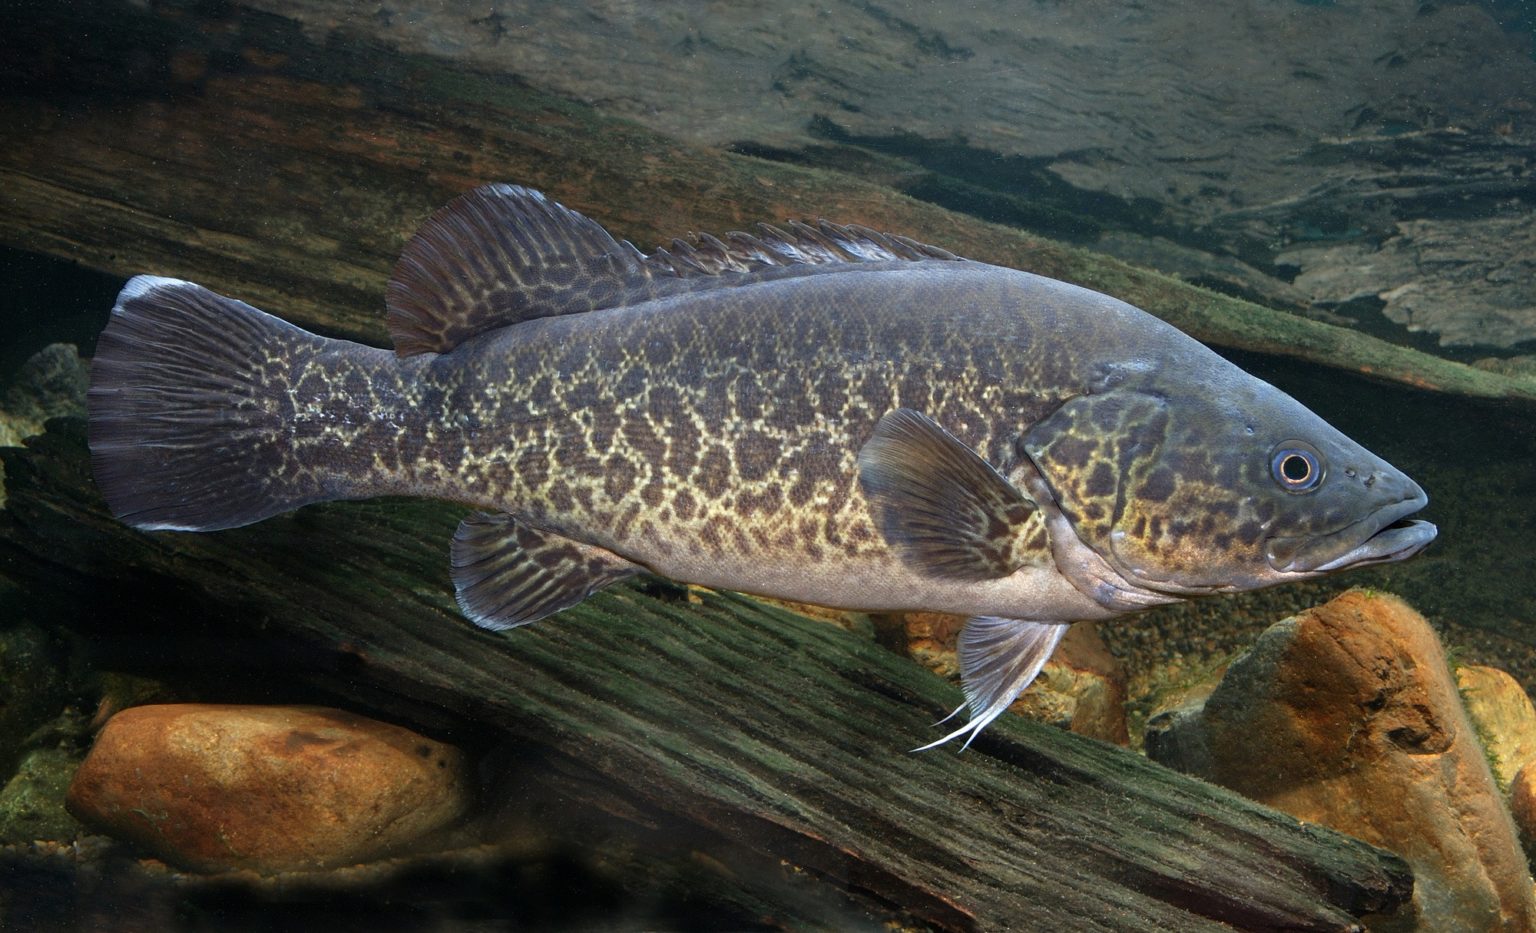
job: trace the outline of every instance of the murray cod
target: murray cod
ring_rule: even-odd
[[[451,577],[464,615],[496,630],[536,621],[637,572],[813,604],[864,610],[933,610],[969,616],[958,643],[969,722],[938,741],[977,736],[1033,680],[1071,622],[1106,619],[1194,596],[1246,590],[1412,556],[1436,536],[1433,524],[1407,519],[1428,501],[1416,483],[1290,398],[1145,312],[1102,294],[1020,271],[970,261],[903,237],[824,222],[680,240],[646,255],[585,217],[527,188],[494,184],[467,193],[432,216],[402,252],[385,297],[393,352],[316,335],[187,281],[139,275],[122,289],[92,366],[89,437],[95,476],[114,514],[138,528],[206,531],[241,526],[312,502],[391,495],[438,497],[473,507],[451,542]]]

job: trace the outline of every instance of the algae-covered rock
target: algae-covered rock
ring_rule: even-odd
[[[26,437],[40,433],[48,418],[67,415],[84,415],[88,377],[86,368],[74,346],[66,344],[51,344],[27,360],[0,399],[0,446],[19,446]]]
[[[1168,689],[1155,698],[1153,707],[1147,716],[1142,748],[1150,758],[1194,774],[1210,773],[1211,767],[1207,733],[1199,726],[1206,702],[1219,685],[1227,667],[1223,665],[1212,669],[1209,677]]]
[[[1536,757],[1536,708],[1523,688],[1510,674],[1496,668],[1474,665],[1461,665],[1456,672],[1456,678],[1467,713],[1485,747],[1490,766],[1502,787],[1511,787],[1518,772]]]
[[[205,871],[246,868],[264,872],[313,869],[354,863],[392,852],[457,819],[468,807],[471,786],[464,758],[457,749],[398,727],[338,710],[315,707],[168,704],[129,708],[110,719],[68,790],[68,810],[86,824],[141,845],[173,864]]]
[[[1126,710],[1126,680],[1122,667],[1108,650],[1093,623],[1078,623],[1071,627],[1035,683],[1018,698],[1012,707],[1014,711],[1041,721],[1053,722],[1075,733],[1123,745],[1129,744]]]
[[[1437,637],[1424,619],[1396,597],[1356,590],[1269,628],[1248,653],[1235,661],[1202,707],[1180,714],[1148,749],[1156,760],[1228,787],[1309,822],[1321,823],[1397,853],[1413,865],[1418,930],[1529,930],[1536,921],[1531,882],[1512,824],[1462,705]]]
[[[0,621],[0,781],[10,775],[28,746],[29,738],[65,705],[69,686],[61,649],[55,634],[32,622],[23,619]]]
[[[65,792],[89,745],[91,729],[88,715],[75,705],[64,707],[5,749],[15,755],[16,764],[0,781],[0,845],[41,842],[72,843],[81,833],[82,827],[65,809]]]
[[[28,359],[0,397],[0,446],[20,446],[26,438],[41,433],[48,418],[69,415],[83,416],[85,412],[85,395],[88,382],[87,370],[74,346],[64,344],[51,344]],[[5,504],[4,473],[0,468],[0,508]]]
[[[1536,762],[1532,762],[1520,769],[1511,783],[1509,795],[1510,810],[1528,857],[1536,862]]]
[[[37,748],[25,754],[15,772],[0,790],[0,843],[27,843],[39,840],[63,841],[74,839],[81,829],[80,824],[64,809],[65,792],[80,761],[79,753],[68,747]]]

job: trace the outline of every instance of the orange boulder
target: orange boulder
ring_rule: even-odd
[[[1462,704],[1437,637],[1424,619],[1396,597],[1356,590],[1269,628],[1247,654],[1235,660],[1202,707],[1181,710],[1158,723],[1162,734],[1148,734],[1147,749],[1156,760],[1215,782],[1309,822],[1322,824],[1400,854],[1413,867],[1418,928],[1428,930],[1529,930],[1536,927],[1531,881],[1510,818]]]
[[[66,806],[78,819],[109,834],[138,843],[172,864],[205,872],[243,868],[266,872],[314,869],[359,862],[394,851],[451,822],[467,809],[470,786],[463,757],[457,749],[395,726],[334,709],[313,707],[176,704],[132,707],[116,715],[105,726],[67,791]]]

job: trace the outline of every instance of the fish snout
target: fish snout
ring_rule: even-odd
[[[1354,501],[1353,518],[1340,526],[1271,539],[1265,547],[1270,568],[1283,573],[1310,576],[1349,568],[1406,559],[1426,547],[1437,535],[1437,527],[1426,521],[1409,518],[1427,505],[1429,499],[1424,489],[1407,475],[1383,462],[1368,466],[1348,464],[1339,471],[1354,491],[1336,490],[1336,497]]]
[[[1374,464],[1356,465],[1346,465],[1342,471],[1344,479],[1359,486],[1365,499],[1379,503],[1381,508],[1394,510],[1403,506],[1402,514],[1410,514],[1423,508],[1428,504],[1428,495],[1418,483],[1401,471],[1384,462]]]

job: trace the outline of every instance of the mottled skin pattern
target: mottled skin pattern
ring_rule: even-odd
[[[1028,428],[1123,364],[1127,330],[1139,332],[1138,351],[1186,366],[1227,366],[1197,344],[1120,302],[1050,280],[976,263],[934,261],[860,264],[840,273],[773,281],[573,316],[538,319],[472,339],[449,353],[397,359],[382,350],[332,343],[287,378],[296,444],[284,476],[307,471],[330,498],[399,493],[455,499],[603,547],[669,577],[833,605],[1032,615],[1042,589],[1073,602],[1052,563],[1042,514],[1033,514],[1020,537],[1026,568],[1014,579],[954,587],[907,566],[877,532],[858,482],[857,454],[881,416],[897,406],[923,411],[1007,475],[1021,462],[1017,444]],[[1098,604],[1077,599],[1077,618],[1108,615]]]
[[[972,719],[939,742],[982,731],[1036,675],[1071,621],[1101,619],[1193,595],[1254,588],[1414,554],[1436,535],[1432,524],[1402,520],[1428,501],[1419,486],[1292,400],[1147,314],[1104,295],[1021,272],[968,262],[907,239],[824,223],[682,242],[646,255],[528,188],[495,184],[468,193],[431,217],[402,253],[386,297],[396,353],[318,337],[189,282],[141,275],[124,286],[92,367],[90,438],[95,476],[115,514],[143,529],[233,528],[316,501],[394,494],[440,497],[475,506],[449,546],[456,595],[467,618],[493,630],[533,622],[641,569],[696,583],[848,608],[937,610],[970,615],[956,647]]]

